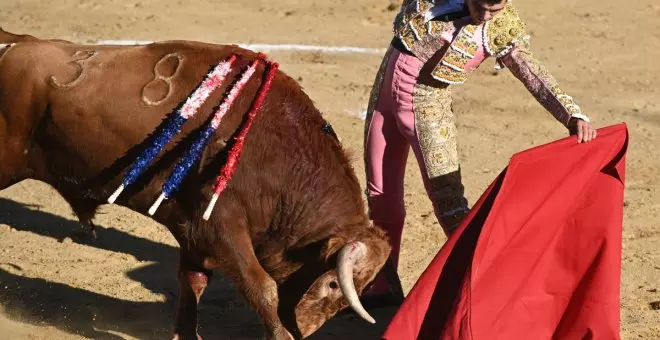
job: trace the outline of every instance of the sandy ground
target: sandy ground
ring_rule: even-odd
[[[0,192],[0,309],[1,339],[168,339],[176,298],[176,244],[165,228],[147,218],[115,206],[105,206],[94,221],[101,226],[97,243],[76,235],[81,229],[65,202],[48,185],[29,180]],[[516,1],[530,28],[535,52],[600,127],[626,121],[631,133],[626,194],[621,312],[623,339],[660,339],[660,310],[652,310],[649,303],[660,300],[660,162],[660,82],[659,3],[655,0],[617,1],[586,0]],[[392,16],[388,0],[334,1],[267,0],[257,1],[232,0],[214,1],[189,1],[0,0],[0,25],[8,31],[85,42],[101,39],[132,39],[155,40],[188,39],[222,43],[291,43],[385,48],[389,42]],[[504,166],[513,153],[563,137],[565,132],[507,71],[494,74],[490,60],[466,84],[455,91],[461,157],[468,196],[473,203]],[[380,55],[277,52],[269,55],[281,63],[281,68],[298,79],[328,118],[346,145],[354,154],[356,170],[363,181],[361,110],[365,109],[370,86],[380,60]],[[445,241],[423,189],[416,163],[410,158],[406,183],[408,215],[400,271],[406,292]],[[260,321],[220,275],[204,297],[200,312],[202,334],[208,338],[251,339],[261,336]],[[372,327],[347,316],[332,321],[315,334],[317,339],[353,339],[376,338],[393,312],[385,309],[375,315],[380,322]]]

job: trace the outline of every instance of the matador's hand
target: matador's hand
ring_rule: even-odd
[[[577,135],[578,143],[587,142],[594,140],[597,136],[597,132],[595,128],[590,123],[578,118],[571,118],[568,124],[568,127],[570,135]]]

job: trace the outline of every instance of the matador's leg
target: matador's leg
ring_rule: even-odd
[[[452,111],[451,104],[452,99],[449,88],[440,88],[416,84],[414,94],[415,130],[418,143],[411,143],[419,164],[428,196],[432,202],[435,214],[445,233],[450,235],[469,211],[467,200],[464,195],[464,188],[462,181],[457,147],[455,118]]]

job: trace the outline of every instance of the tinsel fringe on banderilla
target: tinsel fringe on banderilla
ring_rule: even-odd
[[[205,220],[209,219],[213,209],[220,195],[226,187],[235,170],[243,150],[245,138],[272,85],[273,80],[279,67],[277,63],[267,61],[264,54],[260,53],[238,82],[233,86],[227,98],[214,114],[212,121],[202,129],[198,138],[187,151],[183,158],[178,162],[173,172],[163,186],[163,190],[160,196],[149,210],[149,214],[153,215],[163,200],[167,199],[180,185],[192,166],[199,158],[202,151],[214,134],[224,116],[240,93],[260,62],[265,61],[268,66],[268,72],[247,115],[247,120],[235,140],[236,140],[229,153],[227,160],[216,179],[213,196],[203,216]],[[176,114],[171,115],[162,127],[155,133],[155,137],[147,148],[139,155],[126,175],[122,183],[107,201],[113,204],[125,188],[134,183],[152,161],[172,138],[180,132],[182,126],[194,115],[214,90],[220,86],[230,71],[236,56],[232,55],[228,60],[217,65],[207,76]]]
[[[213,209],[221,193],[223,192],[237,167],[244,145],[244,141],[255,118],[257,113],[261,108],[266,96],[271,88],[275,76],[278,70],[279,64],[274,62],[268,62],[269,68],[266,78],[259,89],[258,94],[247,114],[248,118],[245,124],[242,128],[239,134],[235,139],[236,141],[229,154],[227,160],[216,179],[214,194],[208,206],[203,215],[203,220],[209,220]]]
[[[190,118],[194,116],[213,91],[217,89],[223,82],[236,59],[236,55],[232,55],[229,59],[216,65],[212,71],[208,73],[206,77],[178,111],[170,116],[161,129],[155,132],[155,135],[149,146],[139,155],[125,176],[122,183],[108,199],[108,203],[114,203],[125,188],[134,183],[152,161],[162,150],[167,143],[176,135],[180,132],[181,128]]]
[[[260,63],[262,57],[261,55],[252,62],[252,63],[237,82],[232,87],[228,94],[226,99],[215,112],[212,120],[202,131],[199,137],[187,151],[183,158],[179,162],[168,179],[163,185],[161,194],[148,211],[150,215],[154,214],[162,202],[170,197],[173,192],[177,189],[189,171],[192,165],[196,163],[200,156],[202,151],[211,137],[214,135],[222,120],[243,90]]]

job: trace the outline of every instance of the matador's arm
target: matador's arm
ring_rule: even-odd
[[[582,114],[581,109],[571,96],[567,95],[560,87],[556,80],[539,60],[534,57],[528,44],[524,41],[513,42],[510,47],[498,56],[498,62],[509,69],[515,77],[521,81],[527,89],[546,110],[550,112],[560,123],[567,127],[571,118],[577,118],[589,121],[586,115]]]
[[[534,57],[529,46],[529,39],[526,33],[526,25],[520,17],[516,8],[509,2],[504,9],[491,20],[484,25],[484,46],[488,53],[496,58],[500,66],[508,68],[516,78],[520,80],[537,101],[561,123],[568,128],[571,118],[578,118],[589,122],[588,117],[582,113],[580,108],[573,99],[562,90],[555,79],[539,60]]]

